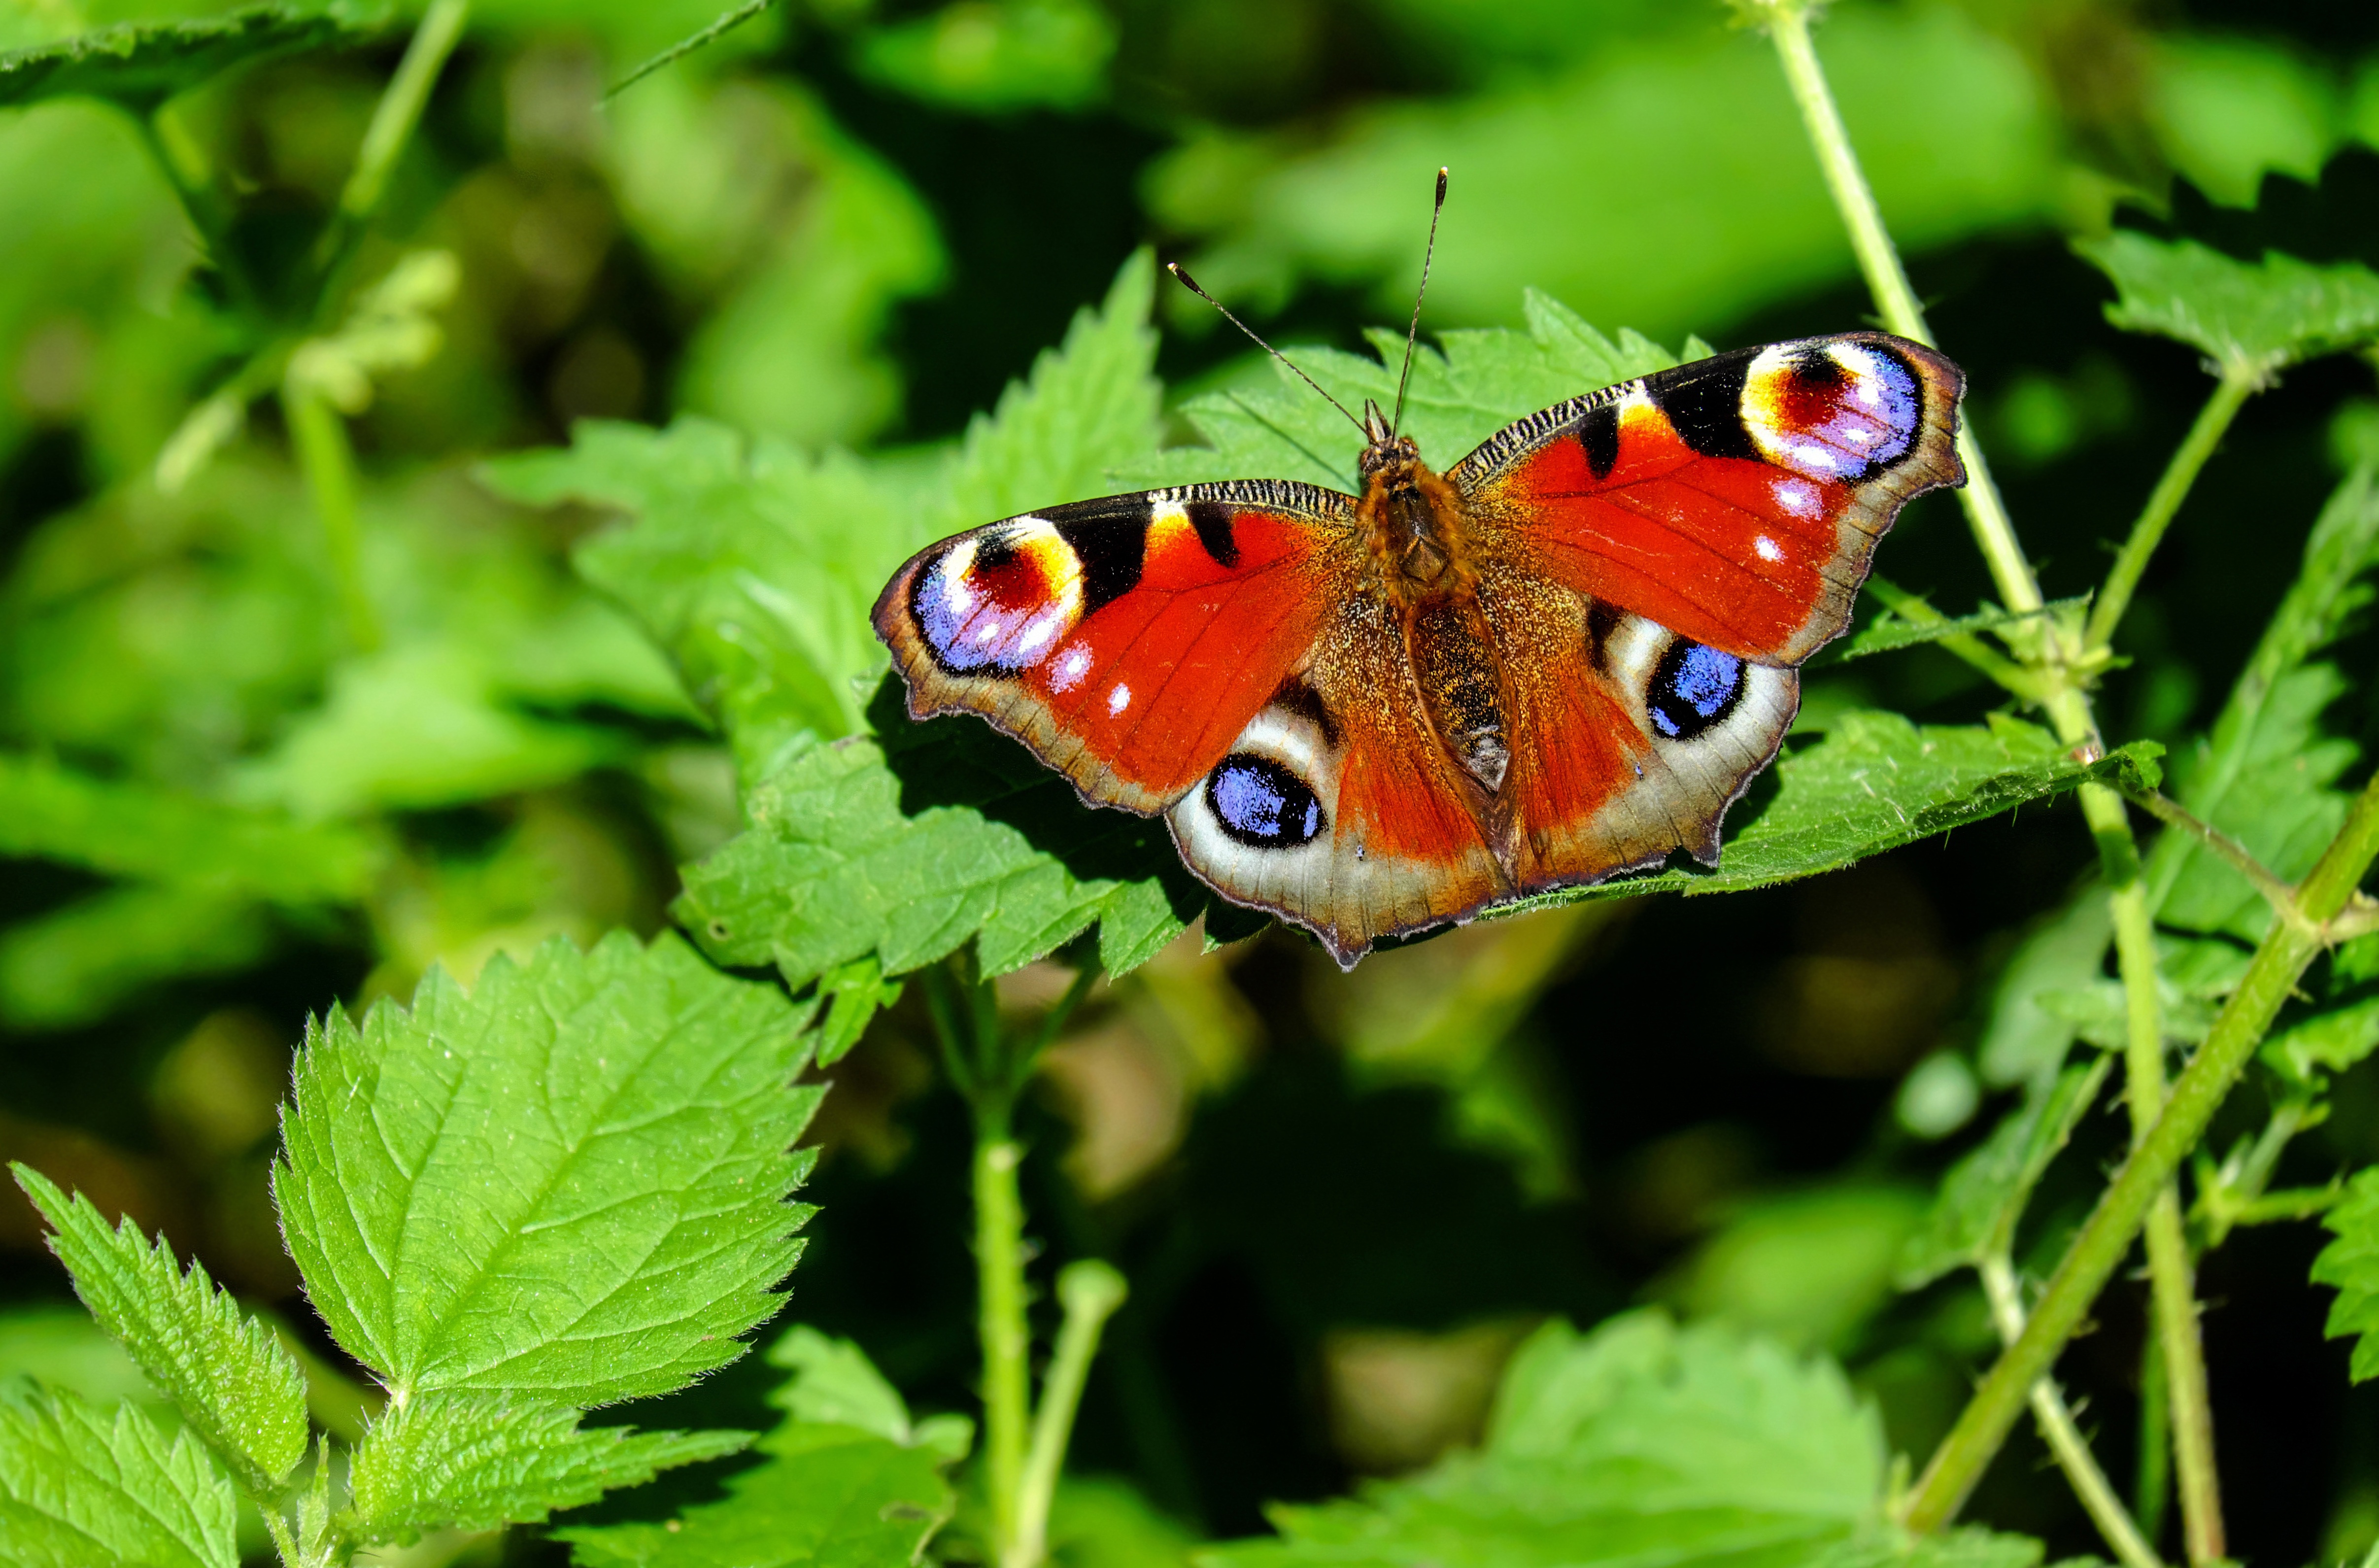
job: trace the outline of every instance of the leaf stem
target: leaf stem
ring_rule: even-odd
[[[2128,609],[2143,573],[2201,471],[2247,399],[2264,383],[2258,366],[2231,361],[2224,365],[2215,389],[2154,488],[2119,553],[2097,597],[2085,629],[2084,646],[2089,649],[2106,649]]]
[[[2152,1539],[2161,1537],[2170,1490],[2171,1448],[2168,1391],[2160,1341],[2153,1333],[2143,1336],[2139,1426],[2135,1447],[2134,1511],[2144,1533]]]
[[[1065,1315],[1044,1381],[1018,1505],[1016,1532],[1001,1568],[1037,1568],[1046,1554],[1048,1521],[1063,1459],[1091,1364],[1106,1321],[1126,1299],[1129,1291],[1123,1275],[1104,1261],[1086,1260],[1069,1264],[1059,1274],[1056,1289]]]
[[[292,443],[321,525],[333,578],[347,623],[350,641],[357,651],[368,652],[381,645],[382,633],[363,577],[355,459],[340,414],[316,390],[292,375],[284,378],[281,399]]]
[[[2275,921],[2202,1046],[2178,1079],[2156,1123],[2122,1165],[2063,1256],[2019,1339],[1987,1373],[1902,1505],[1902,1523],[1920,1533],[1938,1530],[1952,1519],[2003,1442],[2035,1382],[2045,1375],[2122,1260],[2159,1193],[2199,1140],[2322,942],[2314,933],[2343,907],[2379,850],[2379,777],[2375,777],[2352,803],[2345,823],[2302,886],[2299,905],[2313,924]]]
[[[2208,824],[2158,790],[2126,790],[2127,798],[2157,819],[2197,838],[2245,877],[2283,919],[2297,918],[2296,891],[2264,866],[2238,839]]]
[[[748,0],[682,40],[644,61],[605,90],[601,100],[606,103],[647,77],[702,48],[767,9],[774,0]]]
[[[1790,0],[1768,0],[1754,8],[1768,28],[1824,176],[1847,229],[1859,265],[1886,325],[1892,332],[1930,347],[1936,344],[1852,145],[1810,38],[1806,5]],[[2045,601],[1969,423],[1962,422],[1955,446],[1968,480],[1958,497],[2006,609],[2020,614],[2041,609]]]
[[[1021,1204],[1018,1176],[1022,1147],[1007,1134],[1005,1110],[996,1117],[984,1116],[980,1122],[973,1170],[980,1308],[978,1331],[984,1357],[984,1451],[986,1489],[991,1508],[995,1555],[1004,1564],[1010,1562],[1019,1538],[1020,1507],[1026,1463],[1029,1422],[1029,1333],[1026,1317]]]
[[[2033,1385],[2029,1397],[2041,1433],[2077,1496],[2117,1559],[2130,1568],[2163,1568],[2161,1560],[2137,1526],[2096,1462],[2057,1384],[2046,1376]],[[2011,1344],[2023,1333],[2024,1317],[2012,1265],[2003,1252],[1984,1258],[1978,1269],[1995,1324],[2003,1342]]]
[[[316,258],[326,284],[317,310],[329,304],[338,272],[381,201],[398,159],[416,128],[444,63],[461,38],[468,15],[468,0],[430,0],[392,78],[379,100],[357,152],[356,163],[342,191],[335,216],[318,244]]]

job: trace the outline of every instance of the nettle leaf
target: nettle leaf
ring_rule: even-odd
[[[196,1435],[186,1429],[169,1438],[151,1418],[127,1403],[109,1413],[72,1393],[13,1380],[0,1381],[0,1559],[17,1568],[234,1568],[239,1559],[235,1542],[236,1492]]]
[[[2048,1081],[2036,1083],[1986,1140],[1948,1171],[1925,1227],[1910,1236],[1902,1249],[1896,1281],[1902,1290],[1916,1290],[1961,1267],[1971,1267],[2011,1250],[2016,1228],[2033,1189],[2095,1101],[2112,1062],[2103,1055],[2092,1063],[2071,1066]]]
[[[1556,1320],[1530,1338],[1509,1366],[1484,1444],[1409,1478],[1370,1485],[1352,1500],[1270,1510],[1278,1538],[1233,1543],[1200,1553],[1199,1562],[1219,1568],[1492,1562],[1503,1568],[1659,1561],[1679,1565],[1722,1561],[1770,1568],[1799,1564],[1907,1562],[1912,1546],[1883,1520],[1888,1451],[1880,1421],[1829,1358],[1807,1358],[1711,1323],[1680,1330],[1658,1311],[1624,1314],[1584,1334]],[[2038,1543],[1999,1537],[1989,1559],[2021,1565],[2038,1561]]]
[[[2102,887],[2095,881],[2026,934],[2009,959],[1993,995],[1990,1016],[1974,1053],[1983,1080],[1996,1086],[2037,1083],[2059,1070],[2078,1032],[2071,1021],[2044,1005],[2045,996],[2089,985],[2100,976],[2112,935],[2111,913]]]
[[[2040,610],[2016,613],[1995,606],[1961,617],[1921,620],[1904,618],[1889,609],[1880,609],[1852,634],[1824,651],[1823,662],[1835,665],[1881,653],[1969,635],[1980,631],[1999,631],[2011,625],[2047,615],[2067,614],[2086,605],[2086,599],[2078,597],[2050,602]]]
[[[2355,1176],[2342,1200],[2325,1216],[2324,1224],[2337,1236],[2317,1258],[2309,1275],[2313,1283],[2335,1286],[2339,1293],[2327,1320],[2326,1332],[2330,1337],[2360,1335],[2351,1357],[2351,1376],[2357,1382],[2379,1376],[2379,1168],[2368,1168]]]
[[[2379,1048],[2379,996],[2366,996],[2339,1007],[2322,1010],[2273,1035],[2258,1050],[2264,1062],[2287,1078],[2301,1083],[2320,1082],[2324,1075],[2343,1072]]]
[[[684,892],[672,911],[717,961],[732,967],[774,964],[795,988],[873,954],[884,973],[907,973],[974,941],[984,972],[995,975],[1023,967],[1099,923],[1101,963],[1114,975],[1134,969],[1178,934],[1208,897],[1180,867],[1163,823],[1119,811],[1093,811],[1023,749],[969,717],[915,724],[902,715],[897,680],[888,678],[874,711],[884,735],[805,746],[745,794],[747,831],[683,873]]]
[[[112,1228],[87,1198],[67,1195],[36,1171],[19,1163],[11,1166],[18,1185],[53,1229],[48,1243],[71,1274],[77,1293],[100,1324],[114,1334],[198,1435],[240,1472],[251,1490],[265,1494],[284,1478],[304,1455],[308,1435],[304,1378],[298,1364],[262,1321],[244,1314],[194,1259],[186,1275],[162,1239],[153,1243],[127,1217]]]
[[[378,1540],[440,1526],[484,1531],[508,1524],[541,1523],[554,1511],[591,1502],[608,1490],[640,1485],[666,1468],[731,1455],[751,1444],[753,1434],[744,1431],[634,1432],[617,1426],[581,1429],[578,1409],[476,1392],[437,1391],[392,1406],[356,1447],[349,1478],[354,1508],[362,1534]]]
[[[235,66],[288,54],[358,42],[372,35],[371,19],[385,14],[385,7],[305,7],[263,4],[219,16],[168,22],[124,23],[50,44],[0,54],[0,106],[20,105],[67,95],[107,99],[140,113]]]
[[[1028,380],[1008,387],[994,415],[978,417],[960,442],[936,451],[866,460],[838,452],[811,458],[778,442],[751,443],[716,424],[682,419],[665,432],[595,422],[579,426],[570,451],[533,453],[486,464],[481,476],[498,492],[530,505],[576,500],[624,509],[632,523],[591,540],[576,555],[581,573],[630,609],[679,663],[690,691],[727,726],[749,779],[803,731],[829,739],[861,730],[867,686],[886,663],[868,614],[884,584],[907,557],[936,538],[1038,506],[1115,488],[1108,471],[1155,451],[1162,390],[1152,375],[1156,338],[1147,321],[1153,266],[1144,252],[1126,262],[1102,308],[1079,313],[1062,346],[1041,356]]]
[[[2197,816],[2233,836],[2270,871],[2290,882],[2306,874],[2344,819],[2349,797],[2331,786],[2356,762],[2356,745],[2323,732],[2321,717],[2350,684],[2336,667],[2313,657],[2338,637],[2373,593],[2364,577],[2379,556],[2379,484],[2368,465],[2352,474],[2331,497],[2308,538],[2302,570],[2273,617],[2205,741],[2172,758],[2175,797]],[[2161,923],[2258,941],[2270,920],[2270,906],[2239,873],[2184,832],[2161,833],[2145,866],[2150,900]]]
[[[115,874],[197,887],[284,903],[349,902],[367,894],[385,856],[372,837],[349,825],[296,823],[285,817],[138,784],[99,779],[42,757],[0,755],[0,854],[46,859]]]
[[[738,1339],[779,1306],[774,1290],[803,1250],[792,1235],[812,1211],[787,1202],[815,1158],[791,1151],[823,1091],[789,1086],[809,1055],[804,1015],[772,986],[721,976],[672,935],[646,947],[617,932],[586,954],[557,939],[524,966],[495,959],[469,992],[437,970],[422,981],[410,1011],[381,1002],[358,1028],[339,1011],[309,1026],[272,1184],[291,1250],[334,1338],[402,1397],[443,1388],[513,1393],[533,1400],[583,1405],[669,1392],[744,1352]]]
[[[790,1417],[754,1446],[767,1462],[727,1477],[723,1499],[693,1506],[667,1523],[644,1522],[567,1527],[554,1533],[572,1546],[574,1562],[584,1568],[860,1568],[919,1562],[927,1542],[956,1506],[942,1469],[965,1454],[964,1422],[939,1418],[912,1423],[899,1396],[855,1345],[796,1325],[772,1345],[767,1359],[796,1375],[771,1398]]]
[[[2194,240],[2166,241],[2131,230],[2119,230],[2102,239],[2077,242],[2075,248],[2113,280],[2119,297],[2105,310],[2108,320],[2120,329],[2173,337],[2201,349],[2222,366],[2266,375],[2296,361],[2352,347],[2379,335],[2379,276],[2357,262],[2318,266],[2277,251],[2267,251],[2257,264],[2241,261]]]

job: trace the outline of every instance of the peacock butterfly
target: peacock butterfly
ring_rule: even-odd
[[[1736,350],[1575,397],[1507,426],[1441,474],[1367,401],[1358,496],[1273,478],[1199,484],[1051,506],[942,540],[909,560],[879,596],[873,621],[907,684],[913,716],[972,711],[1028,746],[1092,804],[1165,815],[1186,866],[1225,897],[1306,926],[1349,969],[1378,938],[1465,920],[1495,902],[1659,865],[1677,848],[1714,866],[1724,813],[1777,753],[1799,706],[1798,666],[1844,628],[1877,541],[1913,495],[1965,479],[1953,448],[1963,375],[1930,348],[1882,332],[1858,332]]]

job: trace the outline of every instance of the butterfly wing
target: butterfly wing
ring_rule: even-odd
[[[1699,644],[1769,665],[1796,665],[1844,628],[1877,541],[1910,497],[1965,477],[1953,448],[1962,373],[1935,352],[1890,335],[1866,332],[1717,355],[1562,404],[1507,427],[1457,464],[1446,476],[1514,559],[1588,597],[1648,618]]]
[[[1935,352],[1884,333],[1854,333],[1729,353],[1612,387],[1532,416],[1495,435],[1449,472],[1482,541],[1481,600],[1493,608],[1515,736],[1513,771],[1498,799],[1496,848],[1515,885],[1527,892],[1659,864],[1676,848],[1715,865],[1722,814],[1775,754],[1798,706],[1797,665],[1844,628],[1876,543],[1911,496],[1964,479],[1954,448],[1962,373]]]
[[[1290,482],[1248,481],[1105,498],[1008,519],[936,544],[909,561],[878,598],[873,620],[908,685],[913,716],[972,711],[1023,742],[1093,803],[1166,815],[1187,865],[1227,897],[1309,926],[1347,963],[1380,933],[1431,924],[1478,907],[1503,886],[1474,808],[1423,716],[1400,624],[1359,585],[1366,556],[1349,497]]]

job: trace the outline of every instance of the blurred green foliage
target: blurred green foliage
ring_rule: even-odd
[[[2125,1134],[2070,1099],[2122,1022],[2086,836],[2051,795],[2083,771],[1954,656],[1878,617],[1866,659],[1814,667],[1800,735],[1729,849],[1729,887],[1902,849],[1792,887],[1569,907],[1374,956],[1352,978],[1189,885],[1151,824],[1080,809],[1011,747],[892,718],[863,612],[889,570],[929,538],[1048,500],[1257,467],[1343,485],[1344,431],[1144,259],[1178,257],[1335,392],[1374,394],[1417,277],[1430,172],[1452,165],[1414,427],[1445,456],[1514,414],[1687,352],[1864,324],[1871,308],[1766,44],[1719,8],[1613,0],[788,0],[607,100],[605,87],[719,17],[716,0],[477,3],[368,209],[349,207],[356,159],[422,6],[22,0],[1,13],[0,197],[0,1150],[170,1239],[239,1297],[296,1322],[318,1420],[358,1371],[306,1312],[267,1196],[271,1135],[306,1019],[623,926],[647,937],[676,917],[714,959],[831,996],[816,1201],[792,1334],[640,1422],[762,1431],[748,1469],[503,1549],[542,1562],[739,1561],[755,1518],[790,1561],[912,1550],[959,1502],[942,1468],[966,1443],[909,1412],[972,1408],[962,1121],[899,971],[970,942],[1019,1014],[1050,999],[1049,947],[1092,924],[1111,970],[1028,1101],[1026,1185],[1045,1257],[1111,1256],[1134,1280],[1091,1389],[1052,1539],[1068,1568],[1149,1568],[1275,1520],[1279,1538],[1215,1556],[1439,1561],[1514,1496],[1561,1492],[1590,1540],[1681,1512],[1854,1556],[1876,1550],[1889,1457],[1928,1449],[1994,1341],[1969,1269],[2051,1256]],[[2207,0],[1842,0],[1817,45],[2052,597],[2081,595],[2204,394],[2201,353],[2286,378],[2234,427],[2144,585],[2100,698],[2110,737],[2168,747],[2174,797],[2292,877],[2327,838],[2371,742],[2372,364],[2373,318],[2379,27],[2349,7]],[[2369,1176],[2330,1220],[2244,1227],[2204,1265],[2236,1553],[2264,1562],[2356,1557],[2378,1540],[2379,1408],[2369,1389]],[[2379,959],[2351,947],[2314,974],[2209,1149],[2199,1235],[2379,1158]],[[192,1446],[103,1413],[139,1385],[74,1318],[29,1207],[0,1222],[0,1364],[12,1430],[96,1424],[164,1509],[188,1508]],[[2218,858],[2169,834],[2150,852],[2173,1035],[2201,1036],[2269,912]],[[2142,1421],[2142,1292],[2120,1285],[2063,1373],[2120,1456]],[[1990,592],[1950,503],[1906,516],[1883,571],[1955,617]],[[1733,1489],[1579,1492],[1633,1421],[1667,1441],[1733,1443]],[[1976,1508],[2059,1557],[2101,1548],[2027,1434]],[[306,396],[350,450],[354,525],[328,528]],[[882,1493],[854,1545],[811,1514],[827,1472]],[[1942,775],[1874,787],[1871,764],[1930,743]],[[2023,811],[1941,835],[1986,778]],[[2045,1549],[2007,1536],[1941,1548],[2015,1565]],[[1420,1470],[1326,1504],[1385,1453]],[[215,1561],[239,1549],[229,1514],[190,1524]],[[1576,1558],[1558,1533],[1494,1560]]]

